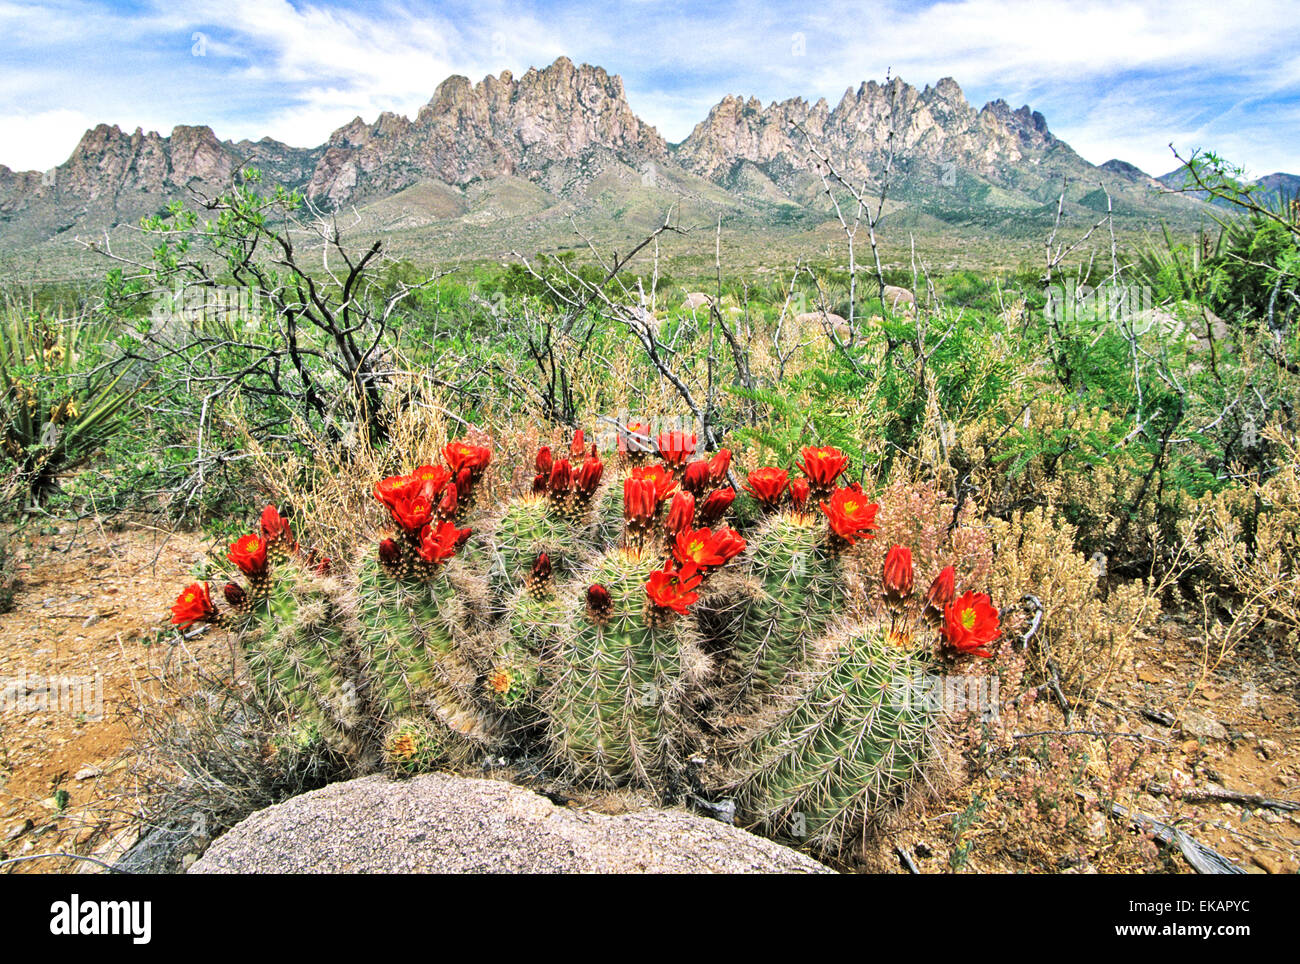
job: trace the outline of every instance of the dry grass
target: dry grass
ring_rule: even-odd
[[[1077,695],[1090,688],[1101,688],[1122,664],[1137,629],[1158,612],[1158,602],[1141,581],[1118,585],[1103,593],[1097,565],[1075,549],[1075,530],[1050,507],[1015,512],[1009,521],[990,520],[995,556],[989,579],[993,597],[1002,604],[1004,632],[1019,635],[1027,630],[1031,613],[1012,604],[1031,594],[1043,604],[1042,625],[1031,643],[1031,672],[1039,682],[1052,678],[1050,663],[1055,666],[1066,693]]]
[[[1182,529],[1195,548],[1208,610],[1216,603],[1224,604],[1232,619],[1226,634],[1231,645],[1250,635],[1283,642],[1294,652],[1300,647],[1300,439],[1274,426],[1264,437],[1278,448],[1278,472],[1266,478],[1248,477],[1243,484],[1202,498],[1200,513],[1185,520]]]

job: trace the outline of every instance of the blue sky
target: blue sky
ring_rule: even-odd
[[[299,146],[314,146],[357,114],[371,121],[382,109],[413,115],[447,74],[462,73],[477,81],[487,74],[545,66],[561,54],[623,75],[632,109],[676,142],[726,93],[755,95],[765,102],[796,96],[837,102],[847,88],[892,72],[918,87],[952,75],[977,107],[996,97],[1042,111],[1054,132],[1095,164],[1119,156],[1157,175],[1177,166],[1167,146],[1212,148],[1259,175],[1281,169],[1300,174],[1300,5],[1295,0],[1142,2],[1111,0],[952,0],[940,3],[871,2],[677,3],[666,0],[635,2],[289,2],[285,0],[89,2],[0,2],[0,163],[15,169],[44,169],[64,161],[85,129],[99,122],[165,132],[180,123],[209,124],[223,138],[272,136]]]

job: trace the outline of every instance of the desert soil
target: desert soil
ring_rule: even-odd
[[[55,853],[89,855],[110,862],[135,840],[142,806],[141,789],[131,765],[142,705],[152,704],[163,691],[157,681],[179,662],[175,633],[168,631],[169,607],[203,553],[201,541],[189,535],[139,527],[112,531],[88,519],[30,539],[19,565],[20,584],[12,611],[0,616],[0,859]],[[38,858],[4,866],[8,872],[87,871],[97,866],[68,858]],[[205,661],[227,651],[223,641],[198,637],[184,647]]]

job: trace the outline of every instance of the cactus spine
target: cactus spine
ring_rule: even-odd
[[[386,570],[370,551],[356,565],[355,606],[370,703],[378,719],[393,721],[425,710],[460,738],[438,741],[449,748],[459,742],[466,752],[496,739],[494,721],[480,711],[474,697],[478,675],[456,638],[469,635],[468,616],[446,567],[441,567],[428,579],[398,578]]]
[[[775,725],[752,739],[743,754],[751,762],[736,788],[741,811],[771,835],[797,840],[815,849],[834,852],[917,776],[926,758],[934,715],[924,692],[923,663],[910,653],[887,643],[883,628],[864,625],[830,641],[829,665],[819,670]]]
[[[789,672],[806,665],[809,646],[841,609],[843,601],[838,558],[827,542],[825,522],[819,516],[781,511],[771,516],[749,540],[745,572],[730,588],[714,597],[711,610],[712,636],[720,646],[733,704],[751,703],[772,693],[784,682]]]
[[[253,602],[243,641],[250,677],[261,696],[269,705],[289,707],[318,729],[327,742],[339,749],[349,746],[362,719],[359,691],[363,688],[359,677],[355,649],[338,601],[338,587],[334,580],[304,572],[295,562],[286,560],[275,567],[257,601]]]
[[[652,557],[615,548],[600,558],[587,577],[607,589],[610,602],[608,612],[595,618],[573,612],[560,635],[560,645],[547,671],[551,680],[547,700],[551,744],[558,762],[580,782],[596,785],[664,786],[677,763],[677,719],[682,688],[682,653],[685,621],[657,619],[648,604],[646,589],[647,570],[654,568]]]

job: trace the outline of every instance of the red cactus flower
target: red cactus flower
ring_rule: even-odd
[[[392,538],[385,538],[378,544],[378,555],[381,562],[385,565],[390,567],[394,567],[400,564],[401,558],[401,551],[399,546]]]
[[[267,569],[267,543],[260,536],[251,534],[242,537],[228,547],[227,560],[236,565],[247,577],[254,578],[265,576]]]
[[[694,591],[701,584],[702,573],[674,570],[671,559],[665,562],[664,568],[653,573],[646,584],[646,591],[652,605],[660,609],[671,610],[684,615],[688,612],[688,608],[698,600],[698,593]]]
[[[548,484],[548,489],[552,495],[564,495],[571,489],[573,480],[573,470],[569,459],[560,459],[553,464]]]
[[[722,488],[709,494],[698,510],[698,521],[703,525],[711,525],[721,519],[730,508],[734,501],[736,494],[735,490],[731,488]]]
[[[463,502],[467,502],[470,496],[475,481],[481,473],[477,473],[470,468],[466,467],[460,470],[455,476],[454,480],[458,493],[458,499]]]
[[[612,599],[609,592],[602,584],[592,584],[588,589],[586,594],[587,614],[594,621],[603,622],[608,619],[612,611]]]
[[[655,497],[655,487],[653,481],[629,477],[624,480],[624,515],[627,522],[647,528],[654,520],[659,504]]]
[[[491,462],[491,450],[485,447],[473,445],[463,440],[454,440],[443,448],[443,456],[453,473],[458,476],[463,470],[469,470],[472,479],[477,479]]]
[[[440,522],[454,519],[458,509],[459,498],[457,485],[453,484],[447,485],[438,504],[435,514],[436,518]]]
[[[677,535],[673,549],[673,555],[683,566],[683,572],[698,570],[705,571],[721,566],[744,550],[746,543],[734,530],[724,527],[715,532],[707,528],[683,531]]]
[[[926,607],[941,612],[955,599],[955,568],[950,565],[941,570],[932,582],[926,596]]]
[[[544,552],[539,554],[535,560],[530,573],[525,582],[528,593],[535,598],[540,600],[553,594],[552,574],[553,570],[549,556]]]
[[[532,493],[539,496],[545,494],[547,490],[549,482],[549,470],[545,473],[538,473],[534,478],[532,485]]]
[[[731,464],[732,454],[729,449],[722,448],[708,461],[710,480],[715,485],[720,484],[725,480]]]
[[[288,521],[282,516],[275,505],[267,505],[262,512],[260,520],[260,533],[263,540],[269,544],[277,543],[282,538],[288,541],[292,541],[292,535]]]
[[[942,631],[945,640],[953,649],[962,654],[991,658],[992,654],[986,647],[1001,636],[999,613],[986,594],[969,591],[946,607]]]
[[[552,573],[552,565],[547,553],[543,552],[538,554],[531,571],[532,579],[542,582],[548,581],[551,577]]]
[[[913,559],[910,548],[895,544],[889,550],[885,558],[882,577],[882,585],[886,596],[893,602],[900,602],[912,593],[914,581]]]
[[[695,513],[695,497],[688,491],[682,491],[675,494],[670,506],[665,526],[670,535],[675,535],[689,529],[694,519]]]
[[[183,630],[196,622],[212,622],[218,617],[218,613],[211,600],[208,582],[195,582],[186,587],[179,595],[171,608],[172,616],[172,623]]]
[[[575,432],[570,444],[570,454],[575,459],[583,457],[586,453],[586,449],[585,438],[583,430],[579,427]]]
[[[414,477],[409,475],[396,475],[386,478],[376,485],[374,492],[375,498],[391,511],[396,503],[410,498],[416,486],[416,481]]]
[[[764,467],[749,474],[745,488],[764,508],[771,509],[778,508],[789,481],[789,474],[786,470],[774,467]]]
[[[432,501],[436,499],[443,491],[451,476],[447,469],[440,466],[424,465],[417,468],[411,475],[415,483],[420,486],[422,496]]]
[[[236,583],[230,582],[223,587],[223,594],[227,602],[232,608],[239,609],[243,607],[248,601],[248,597],[246,591]]]
[[[723,527],[716,530],[714,535],[715,543],[715,550],[723,559],[724,563],[743,552],[747,545],[746,540],[730,527]]]
[[[682,481],[682,488],[697,496],[702,496],[711,484],[712,480],[708,461],[701,460],[692,462],[686,465]]]
[[[322,577],[330,575],[332,568],[332,559],[329,557],[323,557],[314,565],[314,573]]]
[[[597,454],[593,454],[584,461],[576,482],[577,489],[586,496],[594,494],[603,476],[604,464]]]
[[[444,521],[436,526],[427,524],[421,532],[418,552],[421,558],[430,563],[439,564],[452,557],[469,534],[470,530],[459,530],[452,521]]]
[[[873,538],[871,531],[874,527],[879,504],[868,502],[859,489],[850,488],[838,488],[832,495],[830,503],[823,502],[819,505],[827,517],[831,528],[836,535],[852,545],[860,538]]]
[[[673,557],[682,564],[684,570],[694,571],[722,565],[725,560],[717,552],[713,532],[709,529],[688,529],[677,534],[673,548]]]
[[[651,433],[653,428],[646,422],[634,421],[628,423],[619,430],[618,450],[622,454],[643,454],[652,451]]]
[[[542,446],[538,451],[535,460],[535,468],[537,473],[549,477],[553,463],[551,451],[548,446]]]
[[[654,498],[657,503],[661,502],[677,488],[677,481],[674,476],[659,465],[652,465],[633,469],[630,478],[646,481],[653,483],[654,493]]]
[[[827,491],[834,487],[839,476],[847,469],[849,462],[848,457],[837,448],[825,446],[823,447],[806,447],[802,449],[803,462],[797,465],[814,487]]]
[[[803,478],[796,478],[789,481],[789,490],[793,507],[798,512],[804,512],[812,491],[807,480]]]
[[[697,442],[697,436],[679,431],[660,433],[656,442],[658,452],[661,459],[667,464],[675,468],[683,466],[688,458],[695,453]]]
[[[417,534],[432,520],[434,513],[434,506],[430,500],[417,492],[412,497],[404,499],[397,499],[390,508],[390,513],[394,521],[405,531],[412,534]]]

